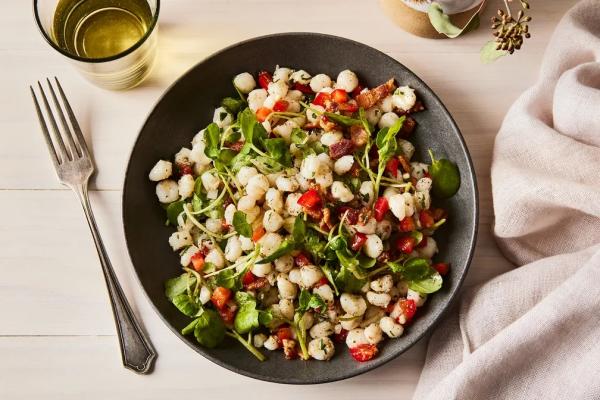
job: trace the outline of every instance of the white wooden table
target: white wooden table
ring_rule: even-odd
[[[164,0],[161,9],[159,63],[148,83],[128,92],[108,92],[87,84],[67,62],[44,43],[33,22],[31,1],[3,0],[0,19],[0,210],[0,399],[160,399],[186,396],[208,399],[247,398],[248,394],[287,399],[320,398],[411,398],[424,359],[423,342],[389,364],[357,378],[326,385],[295,387],[266,383],[236,375],[205,360],[175,337],[156,315],[138,285],[125,246],[121,220],[121,192],[125,167],[132,144],[149,110],[167,86],[192,65],[222,47],[250,37],[282,31],[313,31],[345,36],[382,50],[414,70],[438,93],[456,119],[468,143],[477,170],[481,199],[481,217],[478,247],[468,280],[472,285],[510,267],[497,250],[490,233],[493,217],[489,171],[494,137],[511,102],[535,80],[545,46],[558,20],[575,1],[532,2],[532,36],[521,53],[485,67],[479,63],[478,50],[490,35],[487,26],[459,40],[433,41],[409,36],[391,23],[382,13],[375,0],[307,0],[301,3],[289,0]],[[125,291],[160,353],[153,375],[139,376],[122,368],[115,331],[98,260],[82,213],[75,196],[57,183],[34,114],[27,86],[42,78],[55,75],[61,78],[95,156],[98,171],[92,186],[91,199],[105,243]],[[490,1],[485,20],[494,12],[494,1]],[[370,29],[357,29],[366,22]]]

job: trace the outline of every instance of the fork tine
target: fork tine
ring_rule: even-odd
[[[53,144],[45,121],[38,101],[34,90],[32,86],[30,86],[31,93],[36,110],[39,121],[43,134],[46,143],[50,154],[51,159],[55,167],[57,167],[59,163],[55,149]]]
[[[68,161],[69,157],[63,141],[62,137],[55,120],[51,109],[42,86],[38,80],[38,86],[40,90],[43,102],[45,106],[47,113],[49,119],[53,129],[54,135],[54,140],[58,145],[59,148],[57,152],[59,157],[62,162]]]
[[[83,154],[90,159],[90,156],[88,148],[80,127],[72,109],[68,100],[58,79],[55,76],[55,80],[61,97],[66,110],[69,116],[70,121],[74,131],[75,131],[75,136],[80,149],[81,149]]]
[[[69,149],[73,159],[78,158],[81,152],[77,148],[73,140],[73,135],[69,126],[66,120],[65,115],[61,106],[59,102],[53,87],[49,79],[47,77],[47,83],[50,90],[53,101],[58,114],[66,136]]]

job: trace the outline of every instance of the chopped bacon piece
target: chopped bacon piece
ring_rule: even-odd
[[[329,154],[332,159],[336,160],[346,155],[352,154],[353,150],[354,150],[354,146],[352,141],[348,139],[343,139],[336,143],[335,143],[329,147]]]
[[[282,341],[284,354],[286,359],[291,360],[297,358],[298,354],[298,352],[296,346],[296,341],[291,339],[283,339]]]
[[[261,278],[257,278],[252,282],[245,286],[244,285],[245,289],[250,290],[256,290],[260,289],[264,287],[268,284],[268,279],[265,277],[259,277]]]
[[[447,211],[441,208],[436,208],[432,210],[432,213],[434,221],[439,221],[439,220],[447,218]]]
[[[323,215],[323,211],[319,208],[305,208],[303,209],[306,214],[314,220],[320,221],[322,219]]]
[[[358,222],[360,211],[354,208],[346,206],[340,206],[337,210],[338,218],[341,219],[346,212],[346,219],[345,219],[349,225],[354,225],[358,223]]]
[[[369,137],[369,135],[365,129],[360,125],[354,125],[350,127],[350,132],[351,140],[354,146],[356,147],[360,147],[364,146],[367,142]]]
[[[344,329],[340,329],[342,330],[338,333],[335,333],[334,336],[334,341],[338,343],[345,343],[348,333],[348,331]]]
[[[352,114],[359,110],[358,104],[357,104],[355,100],[351,100],[345,103],[338,104],[338,110],[343,113],[348,114]]]
[[[236,141],[230,145],[230,149],[236,152],[242,151],[241,150],[245,143],[244,141]]]
[[[384,264],[390,261],[391,257],[390,251],[386,250],[387,251],[383,251],[377,258],[377,262],[383,264]]]
[[[187,174],[193,174],[193,170],[191,164],[186,162],[182,163],[177,163],[176,165],[180,176],[183,176]]]
[[[312,263],[310,259],[305,253],[301,252],[299,254],[294,257],[294,262],[297,267],[300,268],[306,265],[308,265]]]
[[[357,102],[359,107],[366,109],[370,108],[378,102],[386,97],[395,90],[396,86],[395,85],[393,77],[385,83],[375,88],[359,94],[356,97]]]
[[[352,96],[355,97],[359,95],[364,88],[359,84],[352,92]]]
[[[414,249],[416,243],[416,239],[412,237],[401,237],[397,239],[396,244],[396,248],[401,252],[405,254],[411,254]]]
[[[399,162],[402,167],[402,170],[407,173],[409,173],[411,172],[411,168],[410,164],[406,158],[404,156],[400,155],[398,156],[397,157]]]
[[[231,304],[227,303],[224,307],[218,309],[218,312],[221,317],[225,323],[225,324],[229,324],[233,323],[237,309],[237,307],[235,304]]]
[[[364,234],[359,232],[356,232],[353,237],[351,241],[350,246],[353,251],[359,251],[366,242],[368,237]]]
[[[402,127],[398,135],[402,138],[406,138],[410,137],[410,136],[414,130],[417,124],[415,120],[411,117],[407,117],[403,123]]]
[[[319,227],[324,230],[329,231],[334,226],[331,222],[331,212],[330,208],[326,207],[321,211],[323,212],[321,221],[320,222]]]
[[[288,340],[293,339],[294,335],[292,329],[287,325],[283,325],[283,326],[277,329],[276,334],[277,339],[280,344],[282,344],[284,340]]]
[[[349,172],[349,174],[353,177],[358,177],[360,176],[361,168],[359,164],[355,162],[354,162]]]

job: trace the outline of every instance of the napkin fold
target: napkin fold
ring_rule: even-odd
[[[431,337],[424,369],[414,396],[414,400],[456,399],[600,399],[600,0],[587,0],[579,3],[567,13],[558,26],[547,49],[537,83],[522,95],[510,109],[496,138],[491,174],[495,217],[494,233],[502,253],[519,267],[480,286],[465,289],[454,310]]]

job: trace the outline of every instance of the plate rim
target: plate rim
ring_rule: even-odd
[[[470,269],[477,245],[479,226],[479,194],[477,178],[471,155],[463,135],[454,118],[435,91],[430,88],[415,72],[393,57],[378,49],[355,40],[335,35],[313,32],[291,31],[263,35],[250,38],[231,44],[202,58],[172,82],[155,101],[138,132],[129,154],[123,182],[121,200],[121,216],[127,252],[135,278],[140,287],[146,299],[160,319],[176,336],[196,352],[212,362],[232,372],[258,380],[273,383],[295,385],[308,385],[329,383],[343,380],[367,373],[388,363],[407,351],[433,331],[455,302]],[[139,143],[141,135],[149,120],[156,111],[157,105],[161,103],[169,92],[200,65],[215,57],[252,42],[280,37],[307,37],[307,36],[347,42],[356,46],[365,47],[383,56],[411,73],[416,80],[427,89],[440,105],[448,118],[452,128],[457,132],[460,146],[466,157],[468,169],[467,173],[472,178],[473,184],[471,190],[475,205],[471,212],[474,222],[470,235],[472,239],[463,273],[458,280],[456,287],[449,295],[448,300],[442,305],[430,326],[417,335],[414,340],[401,350],[381,358],[375,359],[372,364],[360,369],[352,369],[344,372],[335,377],[330,377],[311,381],[295,380],[287,380],[240,369],[225,362],[205,351],[193,341],[183,335],[163,316],[145,288],[134,264],[131,245],[127,235],[126,218],[127,185],[131,166],[133,153]]]

